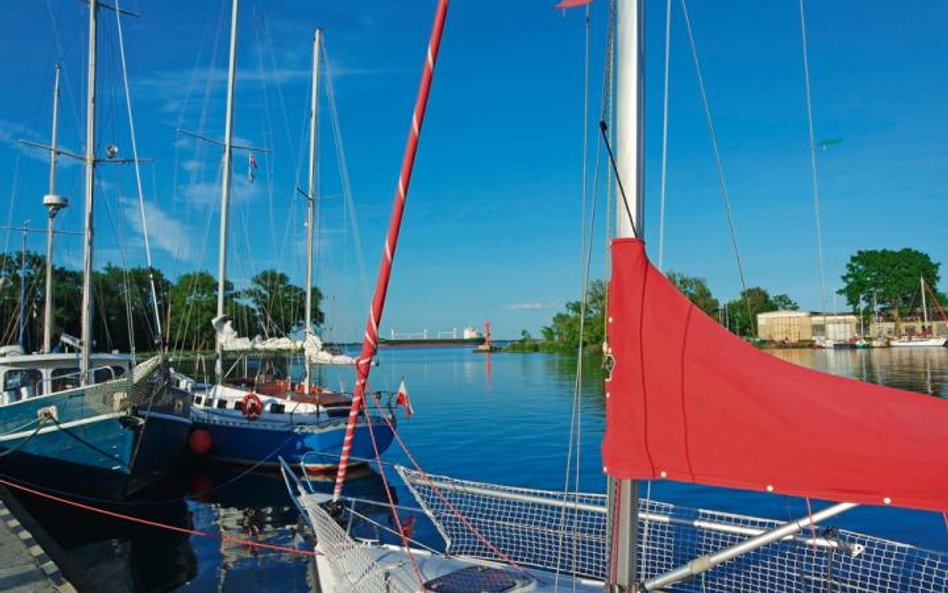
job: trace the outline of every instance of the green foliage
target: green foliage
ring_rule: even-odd
[[[720,306],[719,302],[712,294],[704,278],[688,276],[672,271],[667,274],[668,279],[696,306],[710,316],[716,316]]]
[[[109,264],[94,273],[93,328],[96,350],[119,350],[127,353],[133,345],[138,350],[154,350],[158,340],[155,324],[148,269],[141,267],[127,269]],[[185,273],[173,284],[158,269],[154,275],[165,338],[170,347],[178,349],[213,349],[215,337],[211,321],[216,314],[217,300],[217,280],[205,271]],[[225,311],[231,318],[240,335],[284,335],[300,327],[304,319],[305,298],[303,289],[290,283],[287,275],[268,269],[254,277],[251,287],[241,295],[229,281],[225,285]],[[53,267],[54,343],[58,342],[61,332],[79,336],[81,332],[82,279],[80,271]],[[0,278],[4,278],[0,298],[0,343],[13,343],[17,341],[20,299],[20,253],[0,254]],[[42,348],[43,310],[45,303],[45,257],[29,251],[26,255],[27,349],[31,352]],[[321,294],[314,286],[313,317],[315,326],[322,323]]]
[[[756,317],[758,313],[781,310],[798,310],[798,305],[785,294],[781,294],[771,297],[768,291],[760,287],[752,287],[742,291],[740,298],[730,301],[726,303],[728,314],[728,329],[739,335],[751,337],[756,336]]]
[[[541,329],[545,341],[556,345],[558,349],[569,350],[578,348],[580,344],[580,322],[584,317],[582,346],[587,347],[591,346],[596,347],[601,345],[604,340],[604,328],[607,286],[603,280],[593,280],[587,289],[585,315],[582,314],[582,303],[578,301],[571,301],[566,304],[565,311],[556,314],[552,320],[552,324]]]
[[[923,277],[929,286],[935,287],[939,280],[939,264],[932,261],[928,255],[913,249],[905,248],[898,251],[890,250],[862,250],[851,256],[846,266],[846,272],[842,277],[844,287],[837,292],[845,297],[853,311],[859,310],[861,301],[869,301],[874,296],[882,306],[898,318],[909,313],[914,300],[918,306],[919,278]]]
[[[301,328],[305,319],[305,289],[291,284],[287,275],[274,269],[269,269],[261,272],[252,278],[251,287],[244,291],[244,296],[249,299],[258,312],[264,337],[285,335],[296,329]],[[319,306],[322,298],[321,292],[314,286],[312,304],[312,317],[314,326],[320,326],[324,320]]]

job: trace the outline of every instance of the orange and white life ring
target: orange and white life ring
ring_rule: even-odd
[[[251,421],[258,419],[263,411],[263,404],[257,393],[249,392],[243,397],[241,409],[245,418]]]

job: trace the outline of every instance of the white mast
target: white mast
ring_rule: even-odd
[[[924,334],[928,325],[927,306],[925,291],[925,283],[923,275],[920,275],[920,281],[921,295],[923,318],[922,333]]]
[[[644,57],[644,6],[640,0],[619,0],[617,7],[616,54],[616,167],[634,220],[630,221],[620,191],[616,190],[620,202],[616,210],[617,220],[616,237],[633,237],[644,238],[644,228],[645,218],[643,150],[644,110],[644,71],[642,64]]]
[[[85,156],[86,173],[85,190],[84,256],[83,267],[81,353],[80,367],[81,375],[81,382],[84,386],[90,382],[89,371],[91,366],[93,298],[92,285],[93,253],[93,232],[95,148],[95,112],[97,20],[98,0],[89,0],[89,30],[87,100],[87,122]]]
[[[43,199],[43,204],[48,210],[45,294],[43,352],[49,353],[52,348],[53,302],[53,258],[54,236],[54,220],[59,211],[68,205],[68,200],[62,196],[56,194],[56,183],[58,127],[58,117],[60,94],[60,84],[61,66],[56,64],[53,101],[52,130],[50,157],[49,192]]]
[[[317,150],[318,98],[318,88],[320,47],[322,33],[321,29],[316,29],[313,40],[313,54],[310,127],[310,152],[307,203],[306,236],[307,241],[306,248],[307,257],[306,265],[305,331],[304,339],[313,333],[312,326],[312,296],[315,217]],[[305,361],[304,393],[309,395],[311,382],[311,365],[307,354]]]
[[[231,186],[233,107],[235,82],[238,0],[233,0],[232,5],[231,33],[229,55],[229,62],[224,144],[222,178],[221,211],[219,239],[219,252],[217,315],[218,319],[224,315],[225,293],[226,257],[228,215],[228,210]],[[217,332],[216,345],[215,374],[218,384],[223,378],[223,352],[220,332]]]
[[[644,82],[643,77],[644,3],[639,0],[619,0],[617,8],[616,35],[616,164],[618,180],[622,186],[615,192],[618,199],[616,233],[617,238],[644,237],[644,173],[643,166]],[[638,497],[636,480],[610,478],[608,482],[609,500],[609,524],[615,535],[610,538],[615,548],[612,552],[613,564],[610,568],[607,588],[616,591],[634,591],[637,581],[636,560]],[[627,192],[623,198],[622,188]]]

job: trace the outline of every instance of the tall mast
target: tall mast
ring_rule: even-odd
[[[19,309],[18,320],[18,343],[25,353],[27,349],[26,338],[27,312],[27,308],[26,303],[27,299],[26,280],[26,255],[28,231],[28,221],[25,221],[23,225],[22,234],[21,263],[19,275],[20,287]]]
[[[54,236],[54,220],[59,211],[68,205],[68,200],[56,193],[56,187],[58,127],[58,117],[60,94],[60,86],[61,66],[56,64],[53,101],[52,130],[50,157],[49,188],[47,195],[43,199],[44,206],[48,209],[46,266],[43,352],[49,353],[52,348],[53,302],[53,258]]]
[[[88,384],[91,380],[88,375],[91,365],[93,298],[92,276],[93,262],[93,227],[95,168],[95,120],[97,20],[98,0],[89,0],[89,23],[87,99],[87,122],[85,156],[86,175],[85,180],[84,247],[82,303],[81,355],[80,368],[82,385]]]
[[[232,5],[231,33],[229,55],[229,62],[224,144],[222,178],[221,210],[219,240],[218,294],[217,299],[217,318],[224,316],[225,294],[226,256],[228,217],[228,211],[231,185],[232,153],[233,103],[234,98],[235,82],[238,0],[233,0]],[[223,351],[219,332],[217,332],[216,343],[215,374],[218,384],[223,378]]]
[[[927,307],[925,283],[923,275],[920,275],[920,283],[921,295],[923,318],[922,333],[924,334],[928,325]]]
[[[310,152],[307,203],[306,238],[306,251],[307,255],[306,266],[305,331],[305,338],[312,334],[312,298],[315,216],[317,149],[318,98],[318,86],[321,37],[322,33],[321,29],[316,29],[313,40],[313,54],[310,127]],[[307,354],[305,361],[304,393],[309,395],[311,380],[311,365]]]
[[[356,362],[356,381],[334,487],[333,500],[340,499],[358,416],[363,408],[363,400],[372,360],[378,349],[379,329],[400,229],[428,98],[448,7],[448,0],[439,0],[436,10],[434,23],[426,54],[426,58],[404,154],[377,281],[369,312],[362,348]]]
[[[644,82],[643,77],[644,3],[639,0],[618,0],[616,30],[616,159],[617,174],[626,192],[628,210],[620,203],[616,209],[617,220],[616,233],[617,238],[644,238],[644,191],[643,144]],[[614,548],[611,553],[611,565],[609,569],[608,588],[614,591],[634,591],[637,581],[636,567],[638,493],[636,480],[608,478],[610,540]],[[617,187],[616,195],[619,200],[623,200],[622,191]],[[634,219],[629,221],[629,211]]]

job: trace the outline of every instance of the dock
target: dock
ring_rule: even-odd
[[[57,565],[23,523],[27,523],[34,529],[33,522],[5,488],[0,487],[0,591],[7,593],[25,593],[30,592],[53,593],[76,593],[76,589],[63,575]]]

